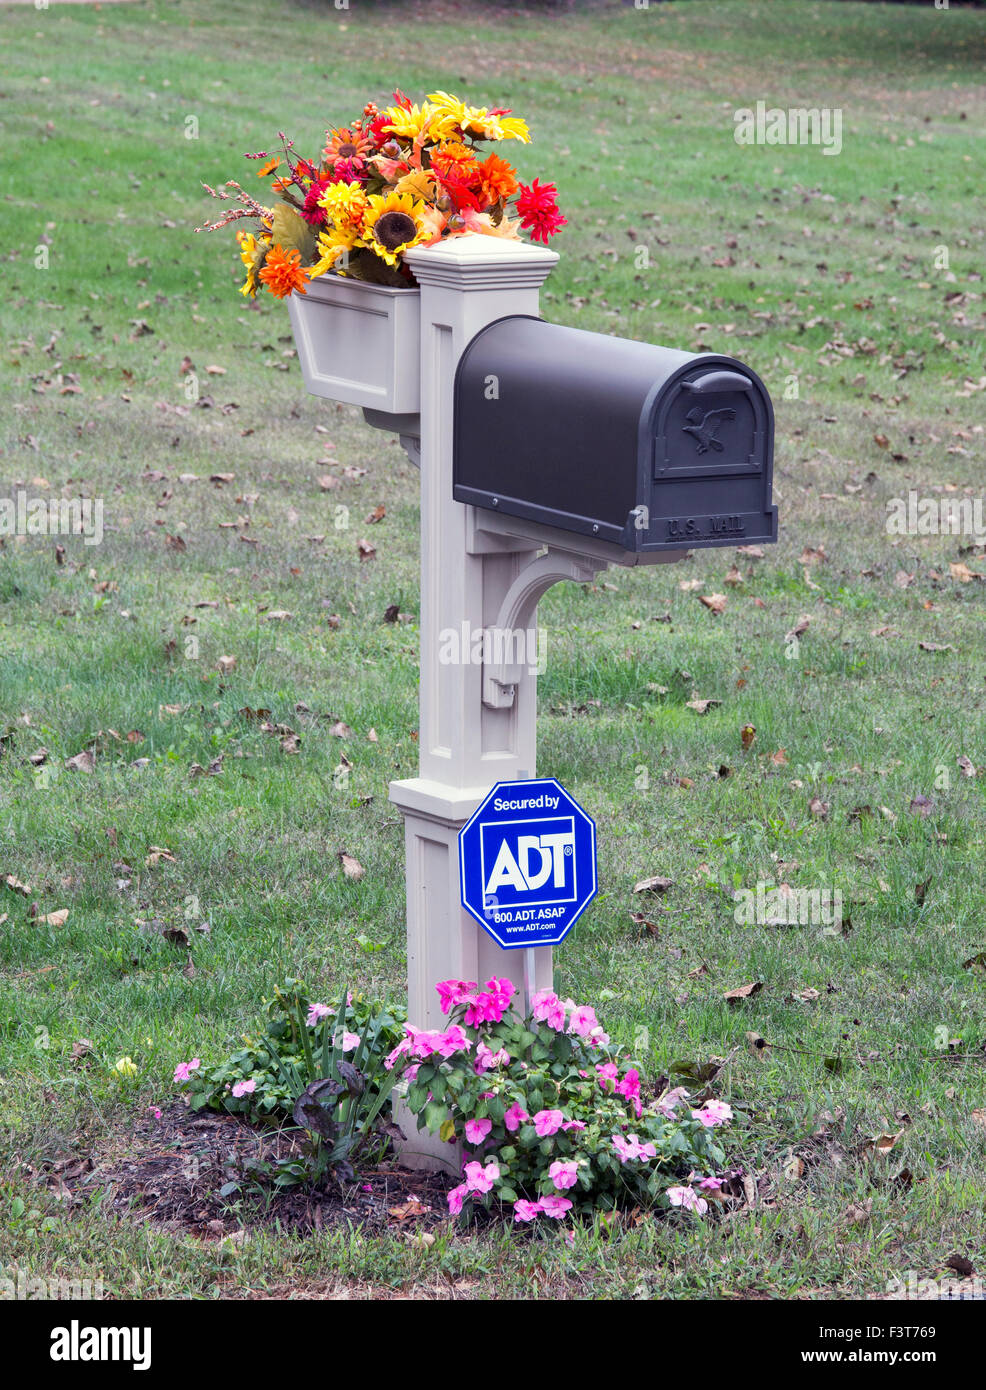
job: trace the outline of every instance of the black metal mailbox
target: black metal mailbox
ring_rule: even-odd
[[[462,354],[456,373],[454,425],[454,498],[461,502],[615,543],[634,553],[776,541],[778,516],[772,503],[773,409],[766,388],[753,370],[728,356],[681,351],[579,330],[519,314],[496,321],[479,332]]]

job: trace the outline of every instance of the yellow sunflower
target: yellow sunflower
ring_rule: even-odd
[[[425,219],[423,205],[415,201],[410,194],[400,194],[392,190],[387,196],[373,195],[369,198],[370,210],[363,222],[363,243],[389,265],[396,268],[399,256],[426,239],[429,234]]]

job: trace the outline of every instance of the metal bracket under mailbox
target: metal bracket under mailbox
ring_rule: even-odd
[[[375,428],[398,434],[399,441],[413,466],[420,468],[420,414],[393,414],[364,406],[363,413],[366,423]]]

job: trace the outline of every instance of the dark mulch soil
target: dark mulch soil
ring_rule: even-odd
[[[193,1112],[179,1100],[164,1108],[160,1116],[141,1117],[129,1141],[87,1158],[73,1157],[52,1163],[45,1176],[66,1202],[88,1201],[96,1191],[105,1191],[104,1209],[155,1223],[165,1229],[216,1239],[243,1229],[277,1226],[297,1234],[341,1224],[376,1230],[387,1228],[426,1231],[448,1220],[446,1194],[455,1181],[448,1175],[409,1170],[389,1161],[371,1171],[363,1170],[355,1183],[329,1183],[322,1191],[259,1189],[246,1182],[238,1195],[220,1197],[220,1188],[241,1176],[248,1160],[283,1158],[298,1150],[298,1131],[257,1128],[236,1116],[205,1111]]]

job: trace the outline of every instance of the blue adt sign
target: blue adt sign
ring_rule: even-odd
[[[497,783],[459,834],[459,856],[462,905],[505,950],[560,944],[597,891],[595,822],[554,778]]]

